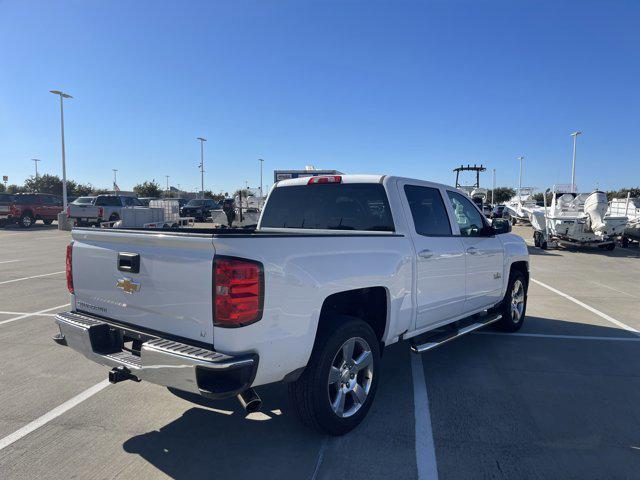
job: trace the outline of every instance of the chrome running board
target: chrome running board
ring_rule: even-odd
[[[411,343],[411,350],[415,353],[422,353],[433,349],[450,341],[458,338],[486,326],[498,321],[502,318],[502,314],[494,314],[481,317],[471,317],[471,323],[462,327],[457,327],[444,332],[429,332],[414,339]]]

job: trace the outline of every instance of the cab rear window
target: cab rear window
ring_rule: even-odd
[[[272,191],[264,210],[261,223],[261,228],[284,228],[374,231],[395,231],[394,226],[385,190],[381,184],[325,184],[279,187]]]

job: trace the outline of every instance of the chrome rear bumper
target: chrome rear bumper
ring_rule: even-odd
[[[53,339],[59,344],[69,346],[94,362],[126,372],[136,380],[143,380],[212,398],[226,398],[234,396],[250,387],[255,376],[258,360],[256,355],[229,356],[215,351],[140,332],[109,322],[102,318],[79,312],[67,312],[56,315],[55,320],[59,327],[61,333]],[[122,348],[127,340],[137,340],[140,344],[139,350],[130,351]]]

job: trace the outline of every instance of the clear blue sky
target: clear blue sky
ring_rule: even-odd
[[[265,158],[265,184],[272,183],[272,169],[300,168],[307,164],[354,173],[388,173],[453,183],[452,167],[474,161],[497,169],[498,185],[516,185],[518,154],[526,155],[525,184],[541,187],[570,182],[571,132],[579,128],[577,181],[582,190],[640,185],[640,1],[431,1],[415,2],[266,0],[190,2],[46,1],[0,0],[0,172],[17,184],[33,173],[33,157],[41,158],[40,171],[60,174],[59,109],[50,89],[63,89],[76,97],[65,104],[69,178],[107,188],[114,167],[122,190],[151,178],[194,189],[199,185],[197,136],[206,136],[206,186],[217,192],[259,182],[258,158]],[[490,187],[490,173],[484,174],[483,183]]]

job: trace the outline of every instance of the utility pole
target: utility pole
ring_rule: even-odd
[[[64,124],[63,99],[68,98],[73,98],[72,96],[61,91],[53,90],[49,92],[59,96],[60,100],[61,131],[62,164],[63,184],[63,212],[66,212],[67,206],[67,195],[66,168],[65,147]]]
[[[166,179],[166,188],[167,196],[171,195],[170,194],[169,187],[169,175],[165,175]]]
[[[114,192],[117,184],[117,175],[118,169],[112,169],[113,173],[114,173],[114,177],[113,181],[114,185]]]
[[[571,187],[571,192],[573,193],[576,191],[575,176],[576,152],[577,140],[578,135],[582,134],[582,132],[581,131],[577,131],[570,134],[573,138],[573,147],[572,164]]]
[[[520,161],[519,180],[518,197],[518,201],[520,204],[521,198],[522,178],[524,156],[520,156],[516,158]]]
[[[491,204],[494,205],[494,197],[496,186],[496,169],[494,168],[492,169],[493,175],[493,184],[491,198]]]
[[[37,181],[38,177],[38,162],[42,161],[41,160],[36,158],[33,158],[32,161],[34,162],[35,166],[35,178]]]
[[[204,142],[207,141],[206,138],[200,137],[198,137],[197,140],[200,141],[201,151],[201,162],[199,166],[200,167],[201,175],[201,198],[205,199],[204,198]]]
[[[261,157],[259,160],[260,164],[260,201],[262,201],[263,195],[263,165],[264,161]]]

